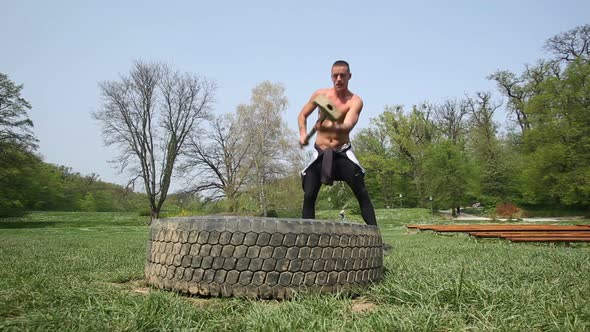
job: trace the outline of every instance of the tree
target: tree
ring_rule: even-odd
[[[50,164],[39,161],[33,172],[28,178],[34,190],[30,190],[27,195],[27,209],[47,211],[74,211],[78,210],[89,211],[138,211],[146,199],[145,195],[134,192],[130,189],[119,185],[101,181],[97,174],[83,175],[69,167]]]
[[[38,189],[32,179],[40,162],[40,158],[34,154],[38,141],[32,131],[33,123],[28,116],[27,111],[31,109],[31,104],[20,95],[24,85],[18,85],[11,81],[6,74],[0,73],[0,205],[0,217],[23,214],[29,204],[31,195]]]
[[[508,147],[499,140],[497,135],[498,125],[494,120],[494,114],[501,105],[493,102],[491,94],[487,92],[478,92],[475,97],[467,96],[465,103],[470,114],[469,127],[469,136],[468,143],[470,154],[475,162],[477,170],[474,176],[479,183],[478,188],[479,200],[488,205],[494,205],[500,201],[515,198],[516,190],[516,173],[519,169],[517,162],[520,158],[516,152]]]
[[[559,65],[554,61],[539,60],[535,66],[525,65],[525,70],[523,74],[518,75],[506,70],[497,71],[487,78],[496,81],[499,90],[508,100],[506,107],[510,114],[516,117],[516,119],[522,134],[531,128],[531,122],[528,114],[525,110],[527,102],[539,92],[539,85],[548,77],[559,75]]]
[[[207,199],[214,200],[224,198],[229,211],[236,212],[242,208],[250,209],[250,200],[257,202],[258,210],[261,215],[267,215],[270,206],[285,206],[280,202],[284,197],[283,192],[293,190],[284,186],[278,190],[270,190],[275,184],[282,183],[292,185],[293,171],[296,167],[301,166],[300,150],[292,143],[294,135],[282,120],[281,113],[285,110],[287,103],[282,84],[265,81],[257,85],[252,91],[251,104],[237,106],[236,113],[214,118],[205,130],[192,136],[185,154],[187,158],[181,167],[185,174],[194,174],[188,192],[206,192]]]
[[[549,77],[541,84],[539,93],[527,103],[526,112],[530,114],[534,128],[524,136],[526,165],[524,176],[525,199],[532,204],[564,205],[588,207],[590,200],[590,115],[590,63],[580,59],[570,63],[561,77]]]
[[[413,106],[412,111],[408,114],[404,114],[402,106],[387,107],[383,113],[379,116],[376,122],[386,134],[392,145],[392,152],[396,158],[400,159],[400,167],[403,172],[403,186],[399,188],[399,192],[407,191],[415,196],[405,195],[403,196],[413,200],[420,205],[426,203],[427,195],[423,175],[423,164],[426,148],[436,139],[437,131],[432,119],[432,109],[425,105],[419,106]]]
[[[27,112],[31,107],[28,101],[21,97],[21,92],[24,85],[17,85],[9,79],[6,74],[0,73],[0,149],[4,149],[7,144],[13,144],[25,150],[30,151],[36,149],[38,140],[35,137],[32,131],[33,123],[29,118]]]
[[[457,144],[460,139],[462,139],[465,132],[466,131],[465,118],[468,112],[465,102],[460,102],[456,100],[451,100],[449,99],[438,105],[433,105],[434,121],[435,125],[442,135]]]
[[[556,61],[572,62],[578,59],[584,62],[590,62],[590,24],[585,25],[576,27],[566,32],[561,33],[547,40],[544,48],[555,56]]]
[[[81,198],[78,202],[79,207],[81,211],[90,212],[98,211],[97,210],[97,206],[96,201],[94,195],[90,192],[88,192],[82,200]]]
[[[238,106],[237,115],[239,120],[246,128],[246,139],[251,145],[249,157],[249,162],[252,166],[251,180],[250,184],[256,192],[260,215],[267,216],[269,203],[268,188],[271,182],[290,173],[289,170],[294,160],[300,159],[300,150],[298,146],[295,133],[287,127],[281,116],[288,104],[288,100],[284,95],[285,90],[282,84],[265,81],[253,88],[250,103]]]
[[[437,204],[445,206],[451,206],[453,216],[456,216],[455,208],[465,203],[470,196],[472,185],[472,178],[471,169],[468,156],[461,147],[449,139],[442,139],[441,141],[434,143],[427,148],[424,164],[424,175],[427,190],[431,196],[435,197]]]
[[[174,71],[165,65],[156,63],[147,63],[136,61],[128,76],[124,76],[118,81],[106,81],[99,84],[103,100],[101,109],[94,114],[95,119],[101,124],[105,144],[118,146],[121,152],[115,161],[119,166],[121,171],[128,170],[132,177],[130,182],[141,179],[149,201],[152,220],[157,219],[167,196],[175,163],[186,142],[188,135],[199,126],[200,122],[208,117],[215,91],[215,83],[192,74]]]
[[[300,173],[304,166],[300,167],[292,167],[288,168],[286,173],[279,177],[273,178],[267,185],[266,193],[267,199],[267,216],[272,216],[276,210],[286,210],[295,212],[295,215],[300,215],[303,195],[302,194],[301,175]],[[299,164],[296,160],[293,165]]]
[[[212,200],[223,198],[227,199],[229,209],[232,213],[238,210],[238,199],[242,193],[242,189],[247,183],[252,167],[249,157],[251,146],[249,138],[244,132],[248,129],[232,113],[224,116],[216,117],[210,122],[209,128],[200,133],[191,136],[188,146],[185,152],[186,160],[181,167],[183,173],[196,175],[192,178],[197,183],[191,183],[187,192],[196,193],[207,192],[207,197]]]
[[[396,157],[393,151],[391,142],[381,125],[376,127],[362,128],[355,136],[353,142],[355,149],[355,153],[363,166],[370,175],[365,179],[367,189],[375,206],[394,206],[400,190],[403,186],[403,176],[407,171],[402,165],[402,160]],[[376,124],[375,119],[371,119],[372,124]],[[354,200],[354,195],[350,197]]]
[[[496,82],[501,93],[508,98],[507,108],[516,118],[522,133],[531,128],[531,122],[525,108],[528,101],[540,92],[540,84],[550,77],[559,77],[561,71],[560,64],[561,62],[569,63],[577,59],[583,62],[590,62],[590,25],[587,24],[556,35],[547,40],[544,47],[547,51],[553,54],[553,59],[547,60],[538,60],[535,66],[526,65],[523,74],[518,75],[506,70],[499,70],[487,77]]]
[[[24,214],[39,188],[35,180],[39,164],[41,163],[40,158],[34,154],[16,147],[17,146],[9,144],[3,146],[0,152],[0,217],[16,216]]]

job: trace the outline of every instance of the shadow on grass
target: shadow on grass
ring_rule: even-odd
[[[0,221],[0,229],[16,229],[37,228],[41,228],[54,226],[58,222],[44,222],[24,221]]]

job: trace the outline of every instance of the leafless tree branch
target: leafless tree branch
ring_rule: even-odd
[[[131,174],[133,184],[138,179],[142,179],[144,188],[148,197],[153,219],[157,219],[168,193],[174,166],[189,134],[197,129],[201,121],[209,116],[215,90],[215,83],[190,74],[181,74],[162,64],[136,61],[128,76],[121,77],[120,81],[110,81],[98,83],[102,96],[102,107],[93,117],[101,124],[104,142],[108,145],[116,145],[121,151],[116,161],[121,171],[126,170]]]

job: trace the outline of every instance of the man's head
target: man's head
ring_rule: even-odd
[[[351,77],[350,66],[346,61],[342,60],[337,60],[332,66],[331,75],[335,90],[338,92],[343,91],[348,91],[348,83]]]

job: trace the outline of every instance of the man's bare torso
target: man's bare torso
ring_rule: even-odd
[[[337,149],[350,142],[350,130],[344,132],[340,131],[338,132],[325,127],[330,120],[328,119],[323,122],[324,125],[317,131],[316,143],[322,150],[328,148]],[[333,88],[323,89],[317,91],[322,94],[331,100],[335,107],[341,111],[342,115],[336,122],[342,124],[353,103],[358,101],[359,97],[349,91],[343,96],[338,96]]]

